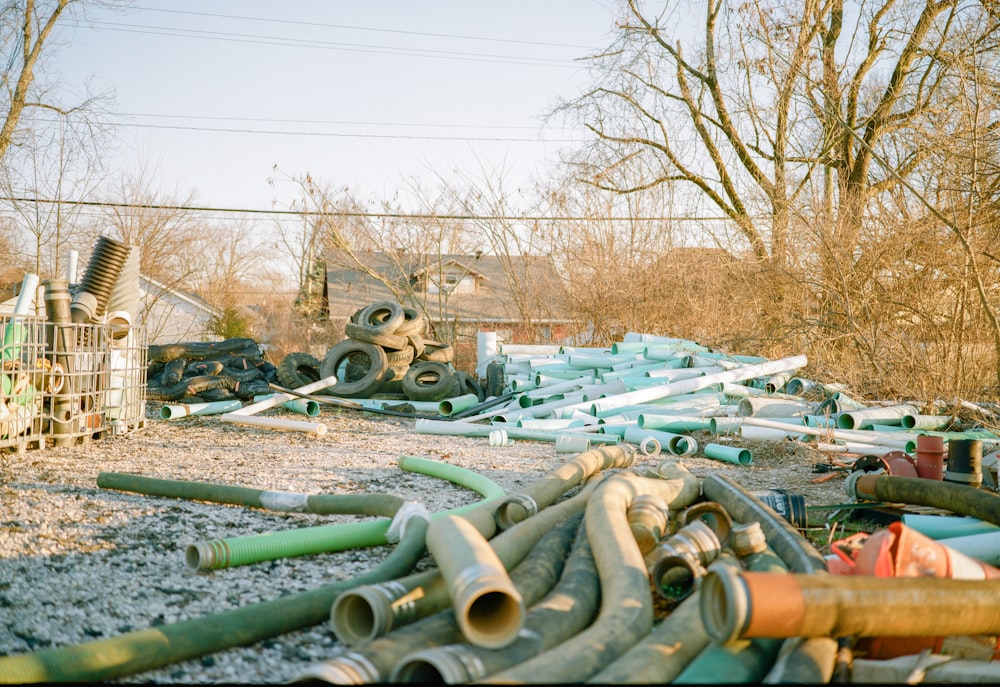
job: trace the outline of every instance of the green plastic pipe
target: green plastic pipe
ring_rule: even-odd
[[[653,437],[659,442],[661,446],[676,456],[688,454],[693,441],[695,448],[698,442],[690,436],[672,433],[667,431],[641,428],[637,426],[630,426],[625,429],[623,440],[639,445],[648,437]]]
[[[315,400],[300,398],[295,398],[292,400],[281,403],[281,407],[296,413],[314,417],[318,415],[320,411],[320,404]],[[252,402],[256,403],[267,400],[273,396],[273,394],[255,395]]]
[[[864,429],[873,424],[896,424],[901,423],[904,416],[918,414],[917,408],[908,404],[897,404],[899,405],[873,407],[857,410],[852,410],[840,413],[838,417],[838,427],[842,429]]]
[[[160,415],[161,419],[167,420],[196,415],[208,415],[226,413],[242,408],[242,402],[238,399],[221,401],[186,404],[173,404],[161,406]]]
[[[751,465],[753,459],[752,452],[748,449],[711,443],[705,445],[704,449],[704,453],[706,457],[739,465]]]
[[[952,420],[951,416],[919,414],[908,414],[903,417],[901,423],[902,427],[909,429],[934,430],[942,430],[949,425]]]

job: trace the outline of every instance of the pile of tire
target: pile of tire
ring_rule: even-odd
[[[327,390],[330,394],[345,398],[403,398],[413,401],[438,401],[474,392],[481,401],[485,396],[478,381],[469,375],[453,368],[454,350],[450,345],[428,338],[427,321],[419,311],[392,301],[379,301],[357,310],[345,326],[346,338],[329,349],[322,361],[303,353],[290,353],[278,366],[278,383],[293,388],[334,375],[338,382]]]
[[[271,393],[269,384],[277,379],[277,368],[263,358],[258,343],[248,338],[233,338],[218,342],[190,342],[149,346],[147,369],[147,400],[162,402],[207,402],[237,399],[248,401],[256,395]]]

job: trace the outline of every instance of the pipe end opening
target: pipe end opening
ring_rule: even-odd
[[[523,625],[525,611],[523,601],[518,594],[497,589],[483,591],[469,603],[463,616],[462,629],[469,642],[475,645],[495,649],[503,648],[515,640]]]

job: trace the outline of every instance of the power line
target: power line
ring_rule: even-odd
[[[331,28],[428,37],[483,41],[518,44],[587,49],[593,49],[593,46],[524,40],[453,34],[411,31],[405,30],[384,29],[371,27],[280,19],[202,12],[175,10],[137,6],[137,10],[176,14],[266,22],[270,24],[284,24],[325,28]]]
[[[76,22],[77,27],[96,27],[111,31],[215,40],[232,42],[345,51],[408,56],[419,56],[440,59],[455,59],[467,61],[563,68],[580,68],[577,64],[563,60],[506,55],[495,55],[452,51],[359,44],[262,35],[175,28],[112,22],[95,22],[84,23]]]
[[[436,123],[404,122],[389,122],[346,120],[325,120],[249,117],[218,115],[196,115],[113,112],[109,115],[128,118],[139,117],[174,119],[197,119],[221,121],[246,121],[272,123],[316,124],[329,125],[353,125],[376,126],[443,128],[504,129],[537,130],[537,126],[491,124]]]
[[[182,205],[135,203],[34,198],[9,196],[0,198],[0,202],[22,202],[125,209],[163,210],[193,212],[209,212],[235,214],[247,214],[281,216],[363,218],[381,219],[474,220],[515,221],[605,221],[730,221],[729,217],[717,216],[672,217],[666,216],[608,217],[597,218],[593,217],[573,216],[556,217],[539,215],[489,215],[383,212],[317,211],[303,210],[273,210],[193,206]]]

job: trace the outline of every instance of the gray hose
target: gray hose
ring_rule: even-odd
[[[488,678],[485,682],[579,682],[587,679],[626,651],[650,631],[653,621],[652,599],[646,565],[628,524],[627,509],[632,500],[639,495],[648,493],[660,496],[670,508],[679,510],[695,501],[700,495],[700,481],[683,466],[675,463],[658,468],[663,480],[641,477],[632,473],[619,473],[603,481],[586,509],[585,523],[599,573],[602,593],[601,609],[597,619],[591,626],[554,649]]]
[[[555,501],[569,489],[583,482],[590,476],[604,470],[631,466],[635,450],[631,446],[623,445],[602,446],[579,454],[558,468],[528,485],[524,490],[508,495],[501,503],[496,512],[497,523],[501,528],[506,529],[538,512]]]
[[[379,638],[360,648],[345,651],[331,659],[311,666],[300,676],[300,680],[316,679],[335,684],[385,683],[397,660],[402,656],[428,647],[459,642],[462,638],[454,613],[450,608],[431,615]],[[534,604],[556,584],[579,523],[567,517],[564,522],[551,529],[511,572],[511,578],[527,604]]]
[[[434,647],[412,653],[400,660],[392,670],[391,682],[442,682],[453,684],[478,681],[487,676],[520,663],[554,647],[585,628],[592,620],[596,613],[600,598],[600,586],[585,526],[581,525],[574,544],[558,584],[544,599],[530,608],[526,616],[523,630],[514,642],[501,650],[491,650],[469,644],[452,644]]]

